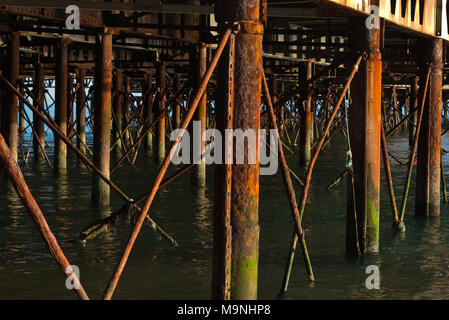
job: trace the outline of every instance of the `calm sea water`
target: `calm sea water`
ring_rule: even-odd
[[[325,187],[344,170],[346,149],[343,137],[338,137],[322,152],[316,167],[304,218],[309,250],[317,282],[310,287],[299,251],[296,257],[289,290],[284,299],[449,299],[448,205],[442,204],[440,218],[429,220],[415,219],[413,214],[414,200],[414,180],[411,189],[406,215],[407,232],[401,236],[395,236],[391,227],[392,218],[387,189],[382,171],[380,242],[381,253],[351,260],[345,256],[345,228],[346,188],[344,182],[328,192]],[[211,275],[213,192],[213,168],[209,167],[207,188],[199,189],[190,187],[190,174],[180,177],[158,193],[150,212],[152,217],[181,244],[174,249],[147,225],[143,227],[118,286],[114,298],[119,299],[209,299]],[[99,299],[114,269],[128,238],[131,228],[129,223],[122,221],[116,233],[106,233],[84,245],[70,241],[85,227],[97,219],[109,215],[123,204],[119,197],[113,194],[111,206],[103,209],[92,209],[90,205],[91,173],[78,165],[74,154],[70,153],[68,176],[56,178],[48,166],[34,167],[31,153],[28,165],[20,162],[26,180],[70,263],[79,266],[83,285],[91,298]],[[11,186],[4,181],[0,186],[0,299],[76,299],[75,294],[65,288],[65,279],[46,249],[36,229]],[[279,170],[277,176],[260,177],[260,224],[259,299],[276,299],[280,288],[292,231],[289,207]],[[149,190],[157,169],[150,158],[141,153],[135,167],[124,166],[112,175],[112,180],[133,198]],[[406,163],[409,151],[407,131],[389,138],[389,150]],[[373,264],[379,265],[381,274],[381,289],[370,291],[365,288],[366,267]],[[407,168],[391,160],[396,196],[400,200]],[[292,169],[302,177],[304,173],[298,167],[298,156],[288,154],[287,160]],[[449,173],[449,155],[444,155],[445,171]],[[449,143],[443,138],[443,147],[449,151]]]

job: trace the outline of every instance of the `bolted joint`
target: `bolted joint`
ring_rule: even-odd
[[[264,29],[263,25],[259,21],[247,20],[241,20],[239,21],[234,23],[233,32],[235,33],[244,34],[248,34],[263,35]]]

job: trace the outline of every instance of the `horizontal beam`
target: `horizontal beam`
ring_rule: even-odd
[[[94,2],[88,1],[58,0],[47,0],[44,2],[41,0],[0,0],[0,6],[29,7],[35,7],[49,9],[65,9],[67,6],[75,4],[82,10],[119,11],[133,11],[153,13],[167,13],[190,14],[214,14],[214,6],[202,5],[204,6],[176,4],[166,4],[154,3],[154,1],[137,1],[133,3]],[[317,17],[318,13],[316,9],[312,8],[268,8],[268,16],[273,17],[289,17],[293,18],[310,17]]]

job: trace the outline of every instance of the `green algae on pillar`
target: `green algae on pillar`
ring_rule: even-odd
[[[76,99],[76,122],[77,140],[76,144],[78,149],[84,154],[86,153],[86,147],[85,149],[86,139],[86,133],[85,131],[86,121],[85,105],[86,101],[85,82],[86,69],[77,69],[77,85],[78,87]]]
[[[245,164],[232,164],[231,209],[232,243],[231,266],[231,299],[257,300],[258,276],[259,240],[259,162],[248,164],[248,155],[253,154],[258,160],[259,150],[257,143],[245,149]],[[230,3],[226,1],[216,1],[215,8],[217,22],[222,25],[228,21],[238,21],[241,30],[235,35],[235,71],[234,102],[235,108],[233,125],[235,130],[240,129],[244,131],[248,129],[258,130],[260,126],[261,80],[262,45],[263,27],[261,21],[264,17],[260,17],[260,0],[237,0]]]
[[[67,135],[67,110],[68,101],[67,97],[68,89],[67,91],[68,81],[68,48],[69,40],[62,37],[58,43],[56,64],[55,113],[55,121],[63,135]],[[54,139],[54,169],[56,174],[65,174],[67,170],[67,146],[60,138],[56,137]]]
[[[18,97],[10,91],[5,92],[5,101],[2,107],[3,107],[2,118],[3,118],[2,129],[3,135],[13,157],[17,161],[18,154],[17,150],[18,144],[17,145],[18,135]],[[4,71],[6,79],[15,86],[17,86],[19,78],[19,61],[20,53],[19,49],[20,41],[20,32],[14,32],[10,34],[10,39],[7,44],[6,54],[5,69]]]
[[[166,97],[165,91],[166,87],[166,62],[159,62],[157,65],[156,85],[159,91],[157,106],[157,117],[165,109]],[[165,157],[165,125],[166,119],[165,114],[159,119],[156,125],[155,153],[155,157],[156,163],[161,164]]]
[[[192,137],[193,141],[193,161],[199,163],[192,169],[191,181],[193,185],[201,187],[206,185],[206,164],[205,159],[199,159],[205,149],[205,143],[202,139],[203,134],[206,130],[207,102],[207,89],[202,97],[195,114],[195,121],[200,123],[200,130],[194,130],[194,132],[199,131],[197,135]],[[207,69],[207,48],[205,45],[201,44],[199,48],[198,57],[195,71],[197,83],[196,87],[198,88]]]
[[[420,216],[439,216],[441,197],[440,193],[441,171],[440,165],[441,157],[441,117],[443,74],[443,39],[423,39],[419,41],[421,70],[419,92],[419,100],[422,101],[426,78],[424,74],[428,68],[427,65],[431,64],[431,70],[426,98],[422,118],[422,126],[419,137],[418,146],[415,207],[415,215]]]
[[[94,154],[94,164],[105,176],[109,178],[110,172],[110,141],[112,108],[111,103],[112,75],[112,33],[107,32],[97,36],[97,50],[95,71],[94,98]],[[110,188],[108,184],[97,175],[93,175],[92,198],[93,205],[102,206],[108,205],[110,201]]]
[[[362,254],[379,252],[379,220],[380,198],[380,175],[381,123],[381,96],[382,62],[380,48],[380,30],[368,30],[365,26],[365,20],[361,18],[355,18],[350,20],[351,25],[358,26],[350,29],[349,45],[356,56],[360,52],[366,51],[366,59],[359,65],[359,70],[351,84],[351,93],[352,103],[349,109],[349,132],[353,156],[354,187],[355,197],[355,212],[352,204],[348,203],[347,215],[349,220],[357,214],[357,230],[348,226],[347,231],[347,247],[348,253],[353,254],[348,249],[357,247],[354,243],[358,239],[360,251]],[[347,67],[353,69],[352,61]],[[348,192],[353,192],[351,188]]]

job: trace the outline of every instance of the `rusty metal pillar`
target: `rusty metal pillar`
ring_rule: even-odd
[[[68,83],[68,48],[69,40],[66,38],[61,38],[58,44],[57,50],[55,96],[55,119],[56,123],[63,134],[67,136],[67,119],[68,99],[67,95],[68,91],[67,87]],[[54,141],[54,169],[57,174],[65,174],[67,169],[67,147],[64,141],[55,136]]]
[[[175,102],[174,118],[175,120],[175,128],[180,128],[181,124],[181,104],[177,102]],[[175,76],[175,91],[177,95],[181,89],[181,75],[177,73]]]
[[[422,123],[422,128],[420,132],[418,143],[417,169],[415,207],[415,214],[418,216],[440,216],[440,184],[441,174],[440,170],[441,144],[441,125],[442,87],[443,75],[442,71],[443,43],[442,39],[424,39],[420,41],[420,61],[422,73],[420,77],[419,96],[419,100],[422,100],[425,83],[421,80],[426,79],[424,74],[428,68],[429,63],[431,66],[431,72],[427,94],[423,112]]]
[[[22,141],[22,145],[24,140],[25,134],[25,113],[24,104],[22,100],[19,100],[19,119],[18,132],[19,136]],[[21,79],[19,80],[20,86],[20,91],[22,95],[25,95],[25,85],[23,79]]]
[[[34,158],[36,163],[42,163],[45,158],[44,153],[42,149],[45,145],[45,141],[44,136],[45,133],[44,128],[44,122],[37,115],[33,113],[33,125],[35,133],[33,136],[33,144]],[[44,106],[45,92],[45,70],[44,65],[40,62],[38,62],[35,67],[34,84],[34,96],[36,97],[36,101],[34,101],[34,106],[42,112],[45,111],[41,108]]]
[[[114,97],[112,106],[113,110],[114,119],[113,120],[113,129],[112,135],[115,145],[113,150],[117,153],[120,154],[122,150],[122,142],[120,136],[121,132],[122,132],[121,128],[122,118],[122,105],[123,101],[122,90],[122,70],[117,68],[114,75],[113,82]]]
[[[418,92],[419,78],[418,76],[414,76],[411,81],[411,104],[409,110],[409,112],[414,112],[410,119],[411,123],[409,127],[409,145],[411,146],[413,145],[416,132],[416,128],[418,121],[418,111],[416,111],[419,105],[418,96]]]
[[[200,160],[200,157],[203,153],[205,149],[205,142],[203,142],[202,137],[203,133],[206,129],[207,105],[207,95],[206,90],[202,97],[197,109],[194,120],[198,123],[199,120],[201,127],[196,137],[194,129],[193,144],[193,161],[198,164],[193,168],[191,178],[192,185],[201,187],[206,185],[206,164],[205,159]],[[198,54],[195,73],[196,77],[196,88],[198,88],[205,73],[207,68],[207,47],[201,43],[198,49]]]
[[[93,108],[94,118],[94,164],[108,179],[110,175],[110,142],[112,109],[111,102],[112,76],[112,33],[106,30],[103,34],[97,36],[97,41],[94,92],[94,104]],[[108,184],[97,175],[93,175],[92,200],[93,205],[100,206],[104,206],[110,204],[110,188]]]
[[[379,251],[379,221],[380,199],[380,158],[381,136],[381,97],[382,63],[380,47],[381,37],[381,31],[374,29],[370,30],[366,28],[365,18],[354,18],[349,21],[350,25],[355,27],[350,28],[349,42],[353,53],[366,52],[366,60],[360,65],[359,70],[352,82],[351,89],[352,102],[349,114],[349,127],[353,159],[355,201],[357,220],[357,234],[355,228],[353,204],[348,202],[347,249],[348,253],[354,253],[356,238],[358,238],[360,253],[374,253]],[[354,65],[348,65],[351,70]],[[353,193],[352,189],[347,191]]]
[[[307,94],[306,98],[303,102],[303,111],[301,119],[300,147],[300,166],[307,168],[310,162],[311,158],[311,151],[313,135],[313,124],[312,101],[312,91],[311,84],[305,88]],[[304,66],[302,78],[304,83],[308,80],[312,78],[312,62],[307,62]]]
[[[18,125],[18,97],[13,93],[8,90],[5,94],[5,101],[2,106],[3,110],[2,115],[3,118],[2,129],[4,137],[13,157],[17,161],[18,152],[17,154]],[[19,63],[20,53],[19,49],[20,41],[20,32],[13,32],[10,36],[6,51],[5,69],[4,70],[6,79],[14,85],[16,86],[19,79]]]
[[[73,79],[71,74],[69,70],[67,80],[67,128],[71,128],[72,127],[72,123],[74,119],[73,116],[73,102],[75,97],[73,97]],[[72,141],[75,137],[76,136],[72,136]],[[70,135],[70,132],[67,133]]]
[[[231,299],[257,299],[257,289],[259,250],[259,217],[258,213],[259,199],[259,165],[258,158],[259,152],[258,143],[248,143],[243,153],[245,159],[244,164],[232,164],[231,200],[232,249],[231,261]],[[241,29],[235,37],[235,69],[234,104],[235,108],[233,125],[235,130],[255,130],[256,141],[258,141],[258,130],[260,126],[261,84],[261,71],[263,26],[261,22],[265,17],[261,16],[261,0],[237,0],[232,2],[224,1],[216,1],[215,8],[217,21],[222,24],[228,21],[238,21]],[[249,163],[249,156],[255,156],[255,164]],[[227,73],[217,76],[225,78]]]
[[[217,300],[230,300],[231,276],[231,259],[232,241],[231,208],[232,164],[224,162],[226,164],[216,164],[214,178],[214,191],[213,240],[212,287],[212,299]],[[217,84],[215,112],[215,117],[216,129],[220,131],[222,137],[226,137],[221,147],[224,160],[232,157],[232,150],[226,153],[225,143],[231,139],[225,135],[225,130],[233,128],[234,93],[235,67],[235,35],[231,34],[227,45],[224,51],[217,67]],[[219,26],[220,29],[224,27],[222,23]]]
[[[166,97],[166,62],[159,62],[157,65],[156,86],[160,92],[157,105],[157,109],[158,116],[165,109]],[[162,163],[165,157],[165,125],[166,119],[163,115],[157,123],[156,128],[156,133],[155,148],[156,146],[155,155],[155,159],[158,164]]]
[[[124,79],[124,85],[123,83],[124,91],[124,95],[122,109],[122,121],[123,142],[125,145],[125,149],[130,143],[130,129],[128,125],[128,124],[130,120],[130,103],[131,83],[131,79],[129,76],[125,76]]]
[[[85,104],[86,102],[85,81],[86,69],[82,68],[77,70],[77,83],[78,89],[76,97],[76,117],[77,147],[84,155],[86,152],[86,147],[85,149],[86,139],[86,134],[85,130],[86,122]]]
[[[144,86],[144,118],[148,125],[152,124],[153,119],[152,102],[153,98],[152,87],[153,78],[151,73],[147,72],[145,75]],[[144,140],[144,148],[147,152],[148,155],[152,155],[153,151],[153,136],[151,132],[148,132]]]

